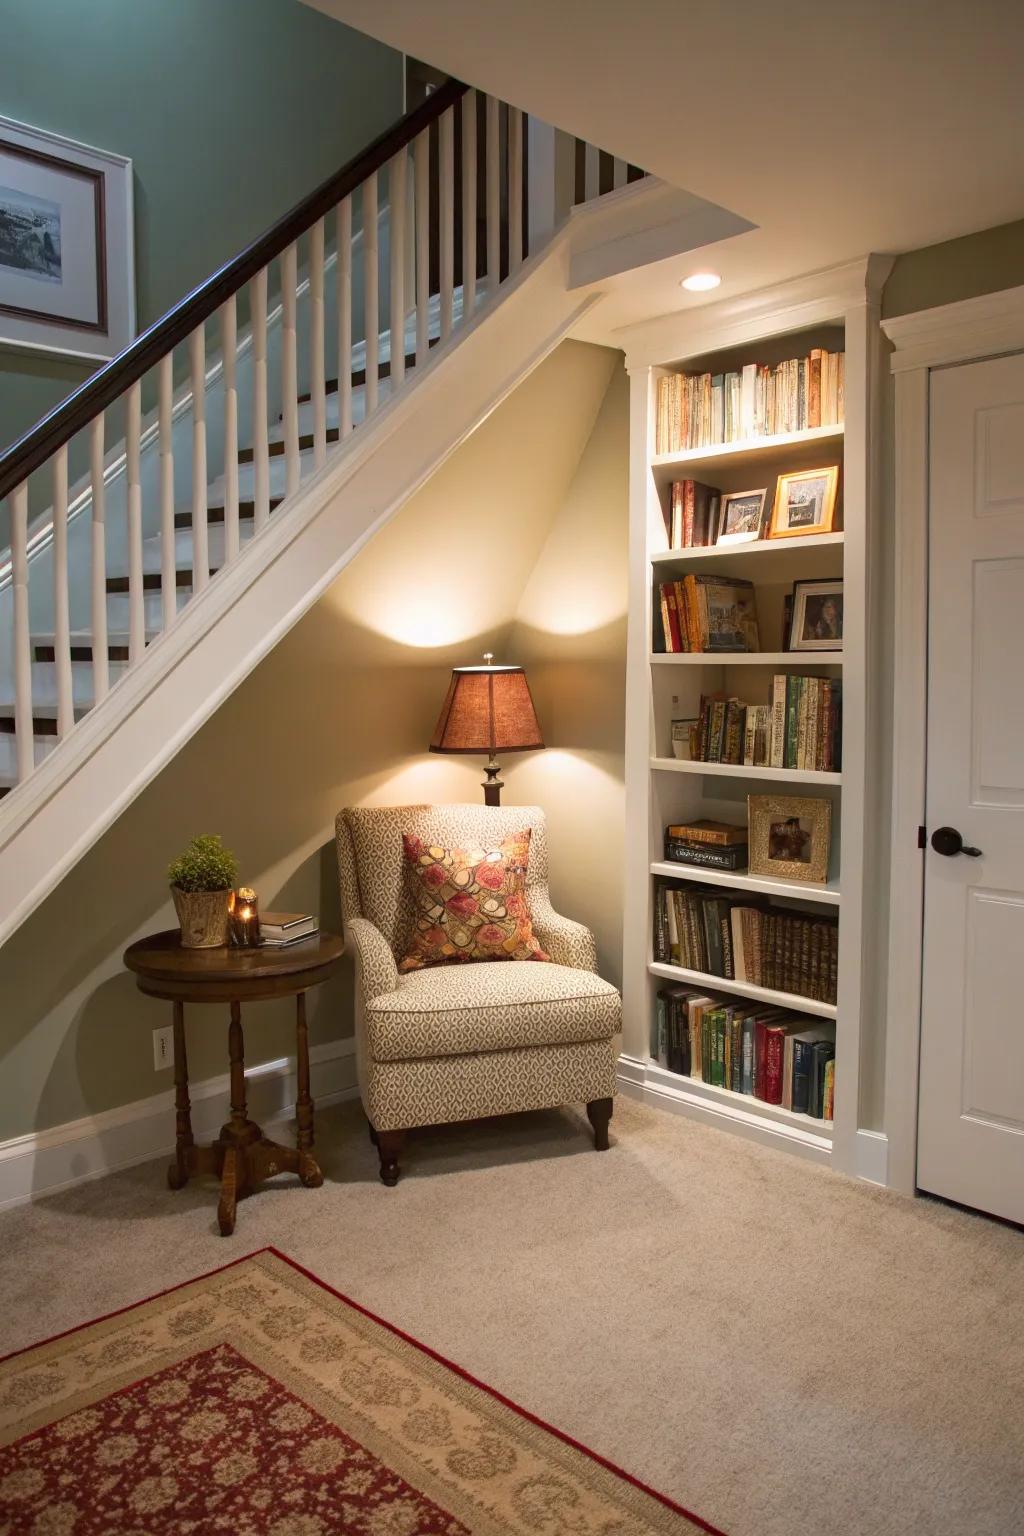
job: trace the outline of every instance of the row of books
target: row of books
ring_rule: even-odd
[[[690,479],[672,483],[666,531],[671,549],[709,546],[716,543],[719,527],[719,517],[722,492],[717,488]]]
[[[691,732],[691,758],[703,762],[824,772],[840,772],[842,744],[842,685],[841,680],[795,674],[774,674],[770,704],[754,705],[720,693],[701,696],[698,716]]]
[[[835,917],[823,917],[753,899],[665,881],[656,882],[653,944],[655,960],[729,980],[737,980],[831,1004],[837,1002],[838,922]]]
[[[760,649],[756,597],[753,583],[749,580],[709,572],[700,574],[688,573],[683,579],[659,582],[658,590],[661,625],[660,649],[669,654],[701,652],[752,652]],[[655,648],[659,649],[659,637],[655,634]]]
[[[815,348],[805,357],[793,358],[773,366],[750,363],[738,371],[694,375],[668,374],[659,379],[656,426],[656,453],[662,454],[843,423],[845,411],[845,354]]]
[[[812,1024],[805,1018],[787,1016],[783,1010],[724,1000],[678,985],[658,991],[651,1051],[655,1060],[670,1071],[823,1120],[833,1120],[835,1083],[835,1025]]]

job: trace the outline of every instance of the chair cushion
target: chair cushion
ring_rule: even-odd
[[[397,966],[402,973],[439,965],[486,961],[550,960],[534,938],[526,895],[526,881],[531,835],[528,827],[504,839],[495,847],[472,846],[454,849],[424,842],[413,833],[402,834],[407,877],[415,910],[414,924],[408,950]]]
[[[543,1045],[610,1039],[620,1028],[621,1004],[617,990],[594,973],[539,961],[531,964],[505,965],[482,963],[439,967],[402,976],[396,991],[380,996],[366,1007],[366,1021],[371,1057],[379,1062],[432,1058]]]

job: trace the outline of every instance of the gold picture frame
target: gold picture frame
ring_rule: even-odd
[[[824,467],[778,475],[768,535],[770,539],[811,536],[832,531],[839,486],[839,465]]]
[[[831,834],[831,802],[826,798],[765,795],[748,797],[749,871],[750,875],[824,885],[828,877]]]

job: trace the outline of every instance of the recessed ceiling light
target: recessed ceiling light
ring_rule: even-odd
[[[719,274],[711,272],[696,272],[681,280],[681,286],[685,289],[692,292],[700,292],[712,290],[720,284],[721,278]]]

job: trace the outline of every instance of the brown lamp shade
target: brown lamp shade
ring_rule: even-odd
[[[535,750],[542,749],[544,744],[523,667],[486,665],[454,669],[448,690],[429,748],[432,753],[470,753]]]

